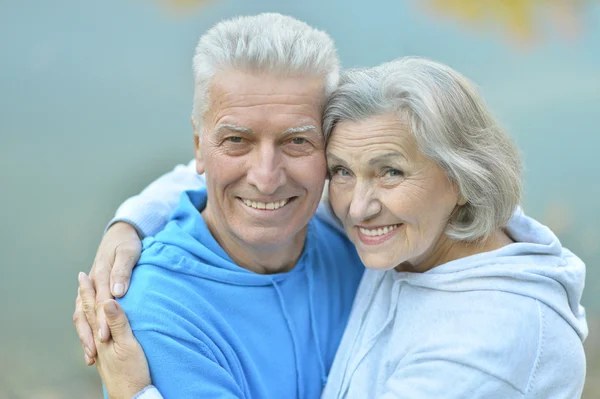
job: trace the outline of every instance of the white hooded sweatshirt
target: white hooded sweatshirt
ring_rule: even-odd
[[[588,333],[584,309],[580,304],[585,278],[585,266],[581,260],[562,246],[557,238],[549,229],[517,210],[511,219],[506,232],[516,242],[499,249],[452,261],[422,273],[367,270],[361,282],[347,328],[336,356],[322,398],[376,398],[381,399],[488,398],[579,398],[583,388],[586,366],[582,342]]]

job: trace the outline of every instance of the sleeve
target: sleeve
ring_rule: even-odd
[[[119,221],[127,222],[135,227],[141,238],[154,235],[166,225],[171,213],[178,204],[181,193],[188,190],[201,188],[205,186],[204,176],[197,174],[195,159],[187,165],[179,165],[172,171],[160,177],[144,189],[141,193],[126,200],[118,209],[114,217],[109,223],[107,228]]]
[[[149,385],[135,395],[132,399],[163,399],[163,397],[157,389],[153,385]]]
[[[241,399],[245,396],[231,373],[218,363],[215,357],[205,344],[199,341],[191,342],[160,332],[145,330],[133,331],[146,355],[149,365],[152,383],[165,399],[209,398],[214,399]]]
[[[433,358],[431,359],[421,359],[399,367],[391,377],[386,381],[384,392],[378,399],[407,399],[411,398],[432,399],[436,398],[455,399],[469,398],[476,399],[501,398],[506,399],[520,399],[524,398],[524,393],[508,381],[467,364],[458,363],[450,360]]]

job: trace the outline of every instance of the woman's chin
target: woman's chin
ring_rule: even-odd
[[[359,256],[362,262],[367,269],[382,271],[394,269],[400,262],[395,262],[397,261],[390,262],[390,256],[386,257],[385,254],[380,253],[376,254],[370,253],[364,254],[359,251]]]

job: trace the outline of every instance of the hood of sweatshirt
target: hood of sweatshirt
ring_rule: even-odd
[[[562,246],[555,234],[547,227],[527,216],[518,208],[513,215],[505,231],[515,242],[499,249],[455,260],[434,268],[424,273],[399,272],[395,277],[413,285],[445,291],[462,291],[487,290],[502,291],[534,298],[550,307],[572,326],[582,341],[587,337],[588,331],[584,307],[580,304],[585,280],[585,265],[581,259]]]

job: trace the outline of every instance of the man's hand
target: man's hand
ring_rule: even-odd
[[[140,391],[151,384],[149,369],[145,355],[138,341],[134,337],[127,318],[123,310],[116,301],[109,299],[99,303],[95,301],[96,294],[91,281],[85,273],[79,273],[79,294],[86,319],[94,332],[97,348],[96,366],[108,395],[110,399],[132,398]],[[97,312],[103,312],[113,339],[105,343],[100,342],[96,334],[97,328]]]
[[[109,228],[103,238],[96,255],[90,274],[95,292],[95,304],[117,297],[122,297],[126,292],[129,286],[132,270],[138,260],[141,253],[141,241],[134,227],[124,222],[117,222]],[[98,334],[101,342],[108,342],[110,335],[110,330],[104,319],[104,315],[102,311],[98,313],[98,318],[95,322],[96,326],[92,326],[84,311],[80,291],[77,297],[73,321],[84,350],[85,363],[92,366],[97,353],[93,334]],[[97,329],[92,334],[92,328]]]

